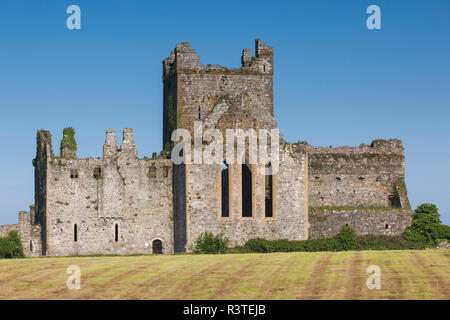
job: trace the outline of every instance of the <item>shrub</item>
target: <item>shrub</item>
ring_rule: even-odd
[[[14,230],[10,231],[7,237],[0,238],[0,258],[23,258],[24,256],[22,244],[19,236],[18,231]]]
[[[214,236],[212,232],[204,232],[196,239],[191,249],[195,253],[213,254],[216,253],[225,253],[227,249],[229,240],[221,234]]]
[[[358,245],[357,236],[356,231],[352,228],[349,226],[343,226],[338,234],[337,234],[333,237],[334,239],[334,243],[336,247],[337,250],[349,250],[356,249]]]
[[[425,248],[423,244],[410,240],[402,235],[393,236],[381,235],[357,235],[355,231],[351,227],[343,226],[338,234],[330,238],[325,238],[306,240],[290,241],[285,239],[279,240],[269,240],[258,238],[248,240],[243,247],[250,252],[266,253],[267,252],[306,252],[329,251],[364,250],[390,250],[413,249],[420,249]]]
[[[251,252],[268,252],[268,249],[267,249],[269,241],[261,238],[257,238],[255,239],[251,239],[249,240],[245,243],[244,248],[245,248]]]

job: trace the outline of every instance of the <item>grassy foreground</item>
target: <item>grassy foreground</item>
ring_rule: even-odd
[[[171,255],[107,257],[33,258],[13,260],[0,260],[0,299],[450,299],[450,250],[425,250],[423,251],[372,251],[296,253],[246,254],[211,255]],[[81,267],[81,290],[69,290],[65,284],[69,276],[66,271],[71,264]],[[378,265],[381,270],[381,290],[367,289],[366,281],[370,275],[365,272],[369,265]]]

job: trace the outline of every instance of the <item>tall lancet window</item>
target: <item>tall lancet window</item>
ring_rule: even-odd
[[[265,217],[273,217],[273,176],[272,174],[268,175],[265,175]],[[266,171],[270,171],[271,174],[271,164],[270,163],[265,166],[266,167]]]
[[[252,176],[251,171],[248,165],[244,164],[242,164],[242,175],[241,179],[242,183],[242,217],[252,217]]]
[[[221,216],[224,217],[229,217],[229,168],[227,164],[223,162],[221,172],[221,208],[222,206],[221,212]]]

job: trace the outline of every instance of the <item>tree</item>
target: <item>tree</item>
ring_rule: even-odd
[[[414,211],[412,218],[412,224],[405,229],[404,236],[407,238],[414,241],[424,243],[430,246],[436,245],[439,239],[439,234],[438,232],[441,225],[440,215],[439,214],[436,205],[429,203],[424,203],[417,207]]]

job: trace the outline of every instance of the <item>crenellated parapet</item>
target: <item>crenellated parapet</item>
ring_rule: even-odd
[[[175,49],[171,52],[169,57],[163,60],[163,79],[168,79],[172,74],[179,73],[193,74],[197,73],[214,74],[239,74],[243,75],[254,74],[273,74],[273,64],[274,48],[265,44],[264,42],[259,39],[255,39],[255,56],[252,56],[251,49],[243,49],[241,60],[242,65],[241,68],[230,68],[216,64],[212,65],[202,65],[197,52],[191,48],[191,44],[188,42],[184,42],[177,44]]]

